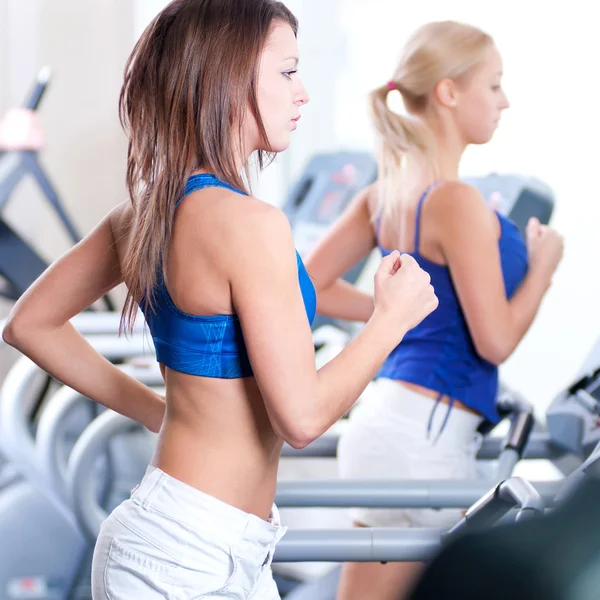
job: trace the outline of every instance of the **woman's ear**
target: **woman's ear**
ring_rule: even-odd
[[[458,91],[454,82],[450,78],[446,78],[439,81],[434,88],[434,95],[438,103],[445,107],[452,108],[457,105]]]

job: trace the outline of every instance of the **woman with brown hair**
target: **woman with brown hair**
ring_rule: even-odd
[[[275,545],[284,532],[273,504],[282,441],[301,448],[323,433],[351,407],[401,337],[438,305],[427,274],[410,258],[395,252],[383,260],[375,277],[375,311],[363,331],[339,356],[317,372],[310,326],[315,310],[315,289],[294,246],[290,225],[281,211],[251,196],[246,185],[250,155],[256,153],[261,166],[266,154],[285,150],[308,97],[297,75],[296,19],[282,3],[271,0],[174,0],[154,19],[138,41],[128,62],[120,102],[121,117],[129,136],[127,180],[131,201],[115,208],[84,240],[47,270],[14,307],[3,333],[5,339],[66,385],[160,433],[155,454],[139,487],[105,521],[95,548],[92,577],[93,598],[109,600],[202,597],[270,600],[279,596],[269,568]],[[68,321],[122,281],[128,288],[122,323],[123,330],[131,327],[139,305],[146,316],[166,385],[166,400],[101,358]]]

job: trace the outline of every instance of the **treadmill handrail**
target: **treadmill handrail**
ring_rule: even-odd
[[[339,508],[361,507],[376,508],[469,508],[488,493],[492,485],[489,480],[482,479],[464,480],[443,479],[369,480],[358,480],[323,479],[319,480],[280,481],[277,485],[275,504],[280,507],[316,507]],[[562,485],[562,481],[534,481],[533,486],[546,505],[550,506]]]
[[[61,438],[64,434],[64,428],[67,416],[75,409],[82,404],[94,402],[68,386],[62,386],[49,400],[40,418],[35,439],[35,445],[39,463],[48,479],[48,484],[54,492],[66,503],[70,503],[70,496],[67,489],[68,469],[62,451]],[[127,365],[122,365],[117,367],[143,384],[157,388],[164,388],[164,382],[160,371],[157,365],[149,368],[138,368]]]
[[[447,532],[443,536],[444,544],[465,533],[492,526],[514,508],[519,509],[515,520],[520,520],[544,513],[545,507],[544,500],[532,483],[520,477],[512,477],[500,483],[469,508],[462,519]]]
[[[290,531],[278,547],[275,554],[275,560],[288,562],[313,560],[322,561],[349,561],[423,560],[439,547],[439,541],[442,531],[434,529],[396,529],[392,528],[378,529],[361,528],[349,530],[312,530]],[[104,452],[111,438],[136,426],[134,422],[127,418],[107,410],[90,424],[78,441],[69,461],[69,486],[77,519],[84,533],[91,542],[95,541],[107,514],[98,504],[95,487],[93,467],[97,458]],[[540,504],[531,500],[535,497],[526,486],[512,486],[505,482],[493,490],[499,501],[506,505],[516,499],[525,507],[539,508]]]
[[[18,469],[28,476],[35,478],[40,476],[39,459],[29,421],[29,407],[24,399],[28,398],[28,392],[34,380],[45,372],[27,357],[21,356],[9,371],[0,390],[0,447],[8,460],[13,461]],[[151,342],[139,334],[128,338],[116,338],[112,336],[97,336],[87,340],[97,351],[110,360],[121,360],[144,355],[152,347]]]
[[[406,500],[413,494],[413,503],[407,506],[431,506],[432,498],[454,493],[459,501],[442,503],[443,506],[469,506],[489,489],[489,482],[475,480],[470,482],[442,481],[377,481],[321,481],[278,482],[276,502],[283,506],[355,506],[365,504],[353,500],[360,494],[371,494],[376,506],[398,506],[393,502],[403,495]],[[83,432],[72,450],[68,465],[68,491],[80,528],[91,541],[95,540],[101,524],[107,517],[106,511],[101,508],[97,499],[93,468],[98,457],[103,454],[113,437],[141,426],[121,415],[107,410],[93,421]],[[549,503],[560,486],[560,482],[536,482],[535,486]],[[305,502],[285,503],[285,493],[303,495]],[[461,495],[459,487],[464,485],[466,492]],[[318,486],[325,488],[319,492]]]
[[[511,426],[504,445],[504,450],[513,449],[518,453],[520,459],[527,444],[535,422],[533,414],[533,409],[530,407],[524,408],[519,406],[519,410],[511,416]]]
[[[38,477],[40,473],[38,459],[35,447],[33,435],[28,420],[30,405],[24,400],[30,397],[31,388],[35,380],[45,373],[32,361],[28,358],[23,356],[18,359],[8,372],[0,390],[0,449],[7,460],[13,463],[16,469],[23,475],[34,478]]]
[[[282,457],[287,458],[293,457],[306,458],[336,458],[339,435],[331,431],[325,433],[303,449],[295,449],[285,443],[282,450]],[[532,432],[524,449],[522,459],[555,459],[563,456],[567,453],[554,443],[547,432]],[[497,460],[504,447],[505,439],[498,436],[485,436],[477,456],[477,460]]]
[[[91,543],[95,543],[102,523],[108,515],[98,502],[97,493],[94,477],[96,473],[95,465],[97,458],[105,452],[111,439],[119,434],[140,426],[130,419],[112,411],[106,410],[86,427],[73,448],[68,462],[67,473],[67,490],[76,519],[84,535],[89,539]]]

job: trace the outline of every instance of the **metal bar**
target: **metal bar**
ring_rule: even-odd
[[[389,480],[385,481],[369,480],[309,480],[307,481],[282,481],[277,484],[276,503],[279,507],[321,507],[332,508],[336,507],[405,508],[468,508],[489,491],[492,485],[489,481],[483,480]],[[541,495],[547,506],[551,505],[562,483],[558,481],[533,482],[534,487]]]
[[[277,545],[274,555],[274,562],[310,562],[314,561],[341,562],[423,561],[429,558],[439,549],[442,529],[399,528],[356,528],[352,529],[322,530],[289,530]]]
[[[44,193],[46,197],[56,212],[72,240],[75,244],[79,242],[81,238],[69,216],[66,212],[58,196],[47,175],[46,175],[38,162],[37,153],[32,151],[28,151],[23,154],[29,167],[30,172],[35,178],[38,184]]]
[[[496,481],[501,481],[512,476],[513,471],[519,460],[519,455],[518,451],[512,448],[508,448],[500,454],[498,465],[496,471]]]
[[[517,451],[518,455],[521,455],[526,445],[534,425],[533,411],[530,407],[528,410],[521,410],[513,415],[512,420],[511,427],[506,441],[505,448],[511,448]]]
[[[326,433],[304,448],[300,449],[295,449],[285,443],[282,450],[282,457],[315,458],[335,458],[338,440],[338,433]],[[553,444],[548,433],[544,432],[533,432],[524,450],[523,459],[546,459],[553,460],[563,456],[566,452]],[[477,455],[477,460],[497,460],[504,446],[504,438],[488,437],[483,440],[482,446]]]
[[[443,534],[444,543],[457,537],[466,532],[480,530],[492,526],[513,509],[518,507],[517,519],[520,520],[543,514],[545,508],[545,504],[541,496],[531,483],[519,477],[513,477],[500,483],[486,494],[472,506],[468,510],[462,519],[447,532]]]

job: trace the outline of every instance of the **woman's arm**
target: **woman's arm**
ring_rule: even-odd
[[[317,309],[320,314],[333,318],[367,322],[373,313],[373,295],[362,292],[341,278],[346,272],[369,254],[376,244],[372,226],[370,221],[369,196],[373,188],[369,187],[362,191],[350,204],[341,216],[332,226],[306,258],[306,267],[314,282],[317,292]]]
[[[122,281],[120,266],[113,236],[112,221],[122,217],[126,207],[122,204],[113,211],[83,240],[47,269],[32,285],[13,307],[2,334],[5,341],[16,348],[58,380],[88,397],[111,409],[139,422],[155,433],[159,430],[163,419],[165,402],[157,393],[125,374],[96,352],[86,340],[69,322],[72,317],[84,310]]]
[[[232,296],[236,312],[239,316],[254,374],[274,429],[286,441],[295,447],[303,447],[319,436],[351,408],[389,354],[407,331],[418,323],[438,305],[427,274],[419,268],[413,258],[394,253],[383,260],[375,278],[375,308],[369,321],[363,329],[339,355],[317,371],[311,332],[299,286],[297,265],[291,229],[285,215],[273,207],[249,199],[246,212],[227,243],[232,261],[225,269],[229,274]]]
[[[552,230],[533,221],[528,226],[529,270],[519,289],[509,301],[506,297],[497,234],[497,217],[488,207],[478,191],[467,185],[459,182],[446,184],[434,192],[426,205],[429,220],[446,259],[473,341],[480,356],[497,365],[503,362],[514,350],[532,323],[562,255],[562,238]]]

